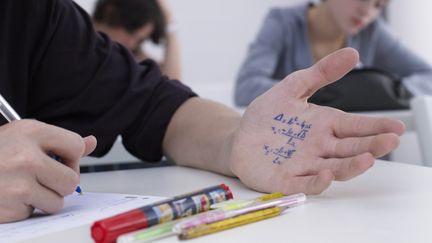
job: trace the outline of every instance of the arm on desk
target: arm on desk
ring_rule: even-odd
[[[191,99],[181,106],[170,122],[163,145],[166,155],[181,165],[194,167],[239,177],[242,182],[253,189],[266,192],[280,191],[287,194],[302,192],[313,194],[321,192],[327,188],[333,179],[344,180],[357,176],[372,166],[375,157],[381,156],[395,149],[399,142],[398,135],[403,134],[404,128],[401,122],[386,118],[375,118],[349,114],[331,108],[318,106],[307,103],[307,98],[319,88],[338,79],[354,66],[358,58],[357,53],[351,49],[345,49],[329,56],[310,68],[290,75],[269,91],[255,100],[248,108],[242,118],[234,111],[222,105],[204,99],[196,98]]]

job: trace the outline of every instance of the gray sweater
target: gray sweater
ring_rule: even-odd
[[[303,4],[291,7],[272,9],[268,15],[256,39],[251,46],[245,62],[241,68],[236,82],[235,93],[235,103],[239,106],[246,106],[254,99],[266,91],[289,74],[300,69],[309,68],[313,63],[308,36],[306,12],[309,4]],[[346,46],[354,48],[360,53],[360,62],[356,67],[375,67],[392,73],[400,78],[405,86],[415,95],[432,94],[432,67],[399,42],[391,33],[383,20],[378,19],[354,36],[347,38]]]

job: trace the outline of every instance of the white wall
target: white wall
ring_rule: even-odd
[[[419,55],[432,64],[432,17],[431,13],[432,7],[432,1],[426,0],[391,0],[389,7],[389,21],[393,29],[399,38]]]
[[[289,5],[306,0],[174,0],[167,0],[173,11],[179,24],[180,29],[179,34],[184,72],[183,82],[193,86],[198,83],[233,82],[250,43],[254,38],[260,26],[265,15],[272,6]],[[432,31],[430,31],[432,20],[430,13],[432,6],[432,1],[424,0],[392,0],[389,6],[389,19],[392,27],[401,40],[428,61],[432,64]],[[89,12],[93,10],[95,0],[75,0]]]
[[[254,38],[260,26],[265,15],[272,6],[289,5],[306,0],[183,0],[168,0],[179,24],[180,29],[179,33],[184,71],[183,81],[189,84],[208,82],[233,82],[238,69],[242,62],[249,44]],[[389,20],[394,30],[403,42],[432,64],[432,31],[430,31],[432,20],[430,12],[432,8],[432,1],[424,0],[392,0],[389,6]],[[93,9],[95,0],[75,0],[90,13]]]
[[[245,56],[249,44],[254,38],[264,18],[270,7],[290,4],[303,1],[301,0],[167,0],[172,9],[179,25],[179,37],[181,46],[183,65],[184,82],[193,86],[197,83],[201,83],[228,82],[233,83],[238,70]],[[75,0],[88,11],[93,11],[94,0]]]
[[[395,33],[400,39],[402,42],[427,61],[432,65],[432,31],[430,31],[432,26],[432,17],[431,13],[432,7],[432,1],[424,0],[390,0],[388,15],[390,24]],[[421,164],[421,157],[416,134],[407,132],[402,138],[400,147],[394,154],[394,160],[409,162],[416,164]]]

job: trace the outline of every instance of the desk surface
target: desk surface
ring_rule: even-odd
[[[314,243],[363,242],[381,242],[404,243],[408,242],[427,243],[432,242],[432,232],[430,227],[432,218],[432,168],[408,165],[390,162],[377,161],[373,168],[363,175],[347,182],[334,182],[330,189],[318,196],[310,196],[305,205],[292,209],[282,216],[199,238],[191,242],[277,242],[281,240],[285,242]],[[247,199],[261,195],[246,188],[238,180],[203,171],[181,167],[168,167],[123,171],[105,172],[82,175],[81,184],[87,191],[129,193],[162,196],[170,196],[219,183],[225,183],[231,187],[235,198]],[[47,242],[92,242],[89,233],[89,226],[85,226],[41,237],[31,240],[32,243]],[[162,243],[178,242],[177,238],[173,237],[158,241]]]

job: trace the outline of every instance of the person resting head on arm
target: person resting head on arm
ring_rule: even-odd
[[[159,64],[163,73],[173,79],[181,80],[181,70],[180,51],[176,31],[176,23],[170,9],[164,0],[97,0],[93,15],[93,20],[96,30],[106,33],[112,39],[118,42],[130,50],[139,62],[151,57],[146,54],[141,46],[145,41],[150,41],[158,45],[163,45],[164,51],[164,56]]]

